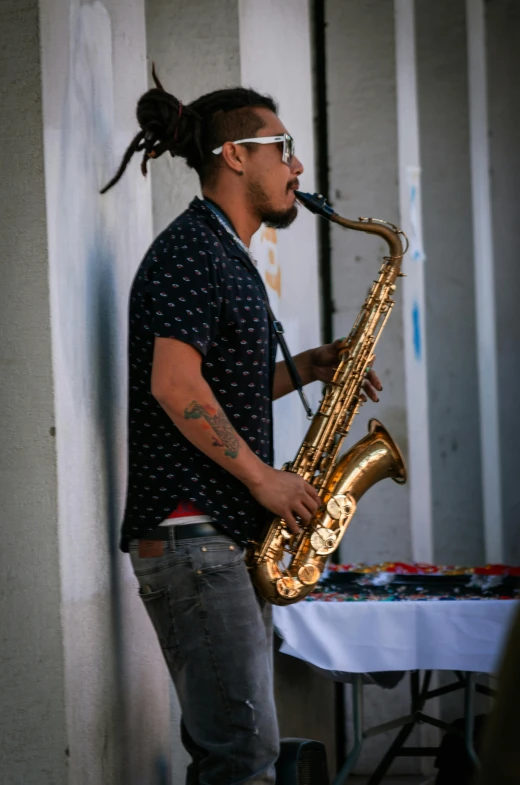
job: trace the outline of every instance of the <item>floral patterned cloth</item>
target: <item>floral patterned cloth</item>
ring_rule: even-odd
[[[315,590],[307,597],[306,601],[343,602],[376,601],[394,602],[399,601],[450,601],[498,599],[520,599],[520,567],[508,565],[465,566],[437,565],[418,563],[386,562],[381,564],[370,565],[362,563],[329,566]]]

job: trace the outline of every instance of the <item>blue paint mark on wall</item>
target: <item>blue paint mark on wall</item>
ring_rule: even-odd
[[[421,346],[421,338],[420,315],[419,306],[416,300],[412,309],[412,333],[414,350],[415,356],[417,360],[421,360],[422,347]]]

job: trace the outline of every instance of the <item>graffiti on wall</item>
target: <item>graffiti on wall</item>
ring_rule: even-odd
[[[282,272],[279,258],[278,237],[276,229],[265,226],[262,226],[253,239],[251,246],[254,255],[257,262],[259,271],[266,285],[272,307],[277,315],[279,312],[279,307],[282,295]]]

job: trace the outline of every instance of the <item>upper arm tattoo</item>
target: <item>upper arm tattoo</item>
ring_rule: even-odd
[[[193,400],[192,403],[184,410],[184,419],[198,419],[203,418],[211,427],[215,435],[214,437],[213,446],[221,447],[225,447],[225,455],[231,458],[237,458],[239,451],[239,440],[237,435],[224,413],[221,409],[208,405],[201,404]]]

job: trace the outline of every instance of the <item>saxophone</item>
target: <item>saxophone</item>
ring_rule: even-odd
[[[387,242],[389,250],[348,337],[344,340],[337,369],[331,382],[325,385],[322,400],[294,461],[284,466],[285,470],[295,472],[316,488],[322,500],[322,505],[308,524],[302,525],[297,535],[291,534],[283,518],[275,517],[261,543],[254,543],[248,561],[252,580],[262,598],[276,605],[288,605],[299,601],[311,592],[320,578],[328,558],[338,547],[354,515],[358,501],[370,487],[386,477],[402,484],[406,482],[406,468],[400,451],[383,425],[376,419],[369,420],[368,433],[345,454],[338,458],[343,442],[360,407],[363,381],[373,361],[375,347],[394,305],[392,295],[396,288],[396,279],[403,275],[400,271],[402,258],[408,247],[403,248],[400,236],[404,234],[394,225],[376,219],[364,218],[354,221],[338,216],[322,196],[297,192],[296,196],[299,202],[309,210],[346,228],[378,235]]]

